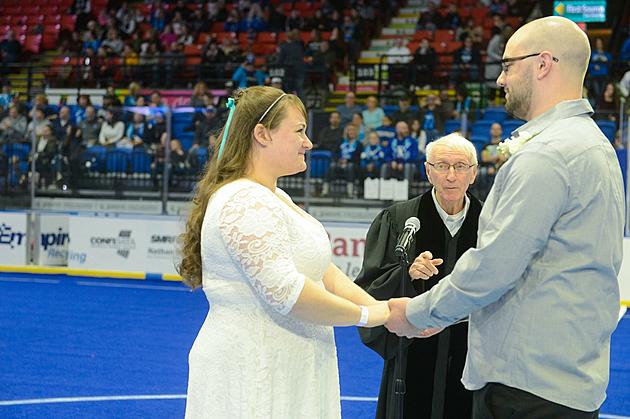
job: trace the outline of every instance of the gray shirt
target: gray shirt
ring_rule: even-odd
[[[481,389],[487,382],[496,382],[527,391],[548,400],[579,410],[594,411],[603,403],[609,376],[610,336],[616,325],[620,301],[617,276],[621,265],[624,215],[624,195],[621,171],[612,146],[590,117],[593,111],[586,99],[563,102],[519,128],[515,133],[526,131],[535,135],[501,167],[480,216],[477,248],[468,250],[458,261],[452,273],[427,292],[413,299],[407,307],[407,317],[417,328],[443,327],[470,315],[469,348],[462,381],[468,390]]]

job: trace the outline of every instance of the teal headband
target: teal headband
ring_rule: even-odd
[[[224,126],[223,134],[219,148],[218,155],[218,159],[220,159],[223,153],[224,147],[227,139],[229,128],[235,109],[235,102],[233,98],[228,98],[226,106],[230,109],[226,123],[225,128]]]

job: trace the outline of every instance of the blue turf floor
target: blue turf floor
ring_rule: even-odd
[[[103,280],[57,276],[0,275],[0,418],[182,418],[184,413],[187,375],[187,353],[208,310],[205,296],[200,292],[191,293],[179,284],[141,281]],[[338,328],[336,332],[339,360],[343,419],[371,418],[374,414],[382,364],[380,358],[361,345],[355,328]],[[630,417],[630,316],[626,315],[613,337],[611,377],[607,400],[602,409],[603,417]],[[67,402],[6,405],[8,400],[74,398]],[[122,396],[123,400],[84,400],[96,396]],[[129,396],[156,396],[152,400],[128,400]]]

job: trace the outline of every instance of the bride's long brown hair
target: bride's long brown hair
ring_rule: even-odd
[[[283,92],[277,88],[257,86],[238,91],[234,94],[235,108],[232,120],[228,129],[228,133],[221,158],[218,158],[218,143],[215,148],[215,153],[204,169],[204,173],[197,185],[192,201],[190,214],[187,221],[185,232],[180,235],[179,240],[181,260],[177,268],[185,283],[194,289],[202,285],[201,232],[206,209],[209,199],[219,188],[225,184],[245,176],[251,161],[254,128],[265,111]],[[294,106],[306,116],[304,105],[298,97],[293,95],[286,95],[269,111],[261,123],[269,129],[275,129],[283,119],[289,106]],[[222,139],[224,127],[217,137]]]

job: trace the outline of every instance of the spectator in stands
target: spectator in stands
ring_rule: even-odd
[[[41,132],[37,137],[36,148],[36,169],[39,174],[38,186],[41,188],[44,187],[54,187],[53,182],[55,173],[54,168],[55,162],[58,152],[58,142],[54,135],[51,125],[46,125],[42,127]]]
[[[52,121],[52,127],[55,138],[62,144],[69,144],[75,141],[77,137],[77,128],[71,119],[71,112],[69,106],[62,106],[59,110],[58,117]]]
[[[450,98],[449,94],[449,90],[445,89],[441,89],[439,96],[439,100],[442,111],[443,116],[445,120],[452,118],[453,113],[455,109],[455,101]]]
[[[88,22],[88,21],[92,19],[92,9],[90,0],[74,0],[71,6],[68,11],[70,15],[71,14],[76,15],[75,30],[80,30],[84,28]]]
[[[324,40],[318,43],[318,50],[314,52],[310,60],[310,72],[318,72],[321,78],[321,83],[325,89],[328,89],[331,81],[335,73],[337,58],[336,53],[330,47],[329,42]]]
[[[152,86],[157,86],[160,81],[160,54],[157,42],[149,42],[142,45],[140,52],[139,63],[141,67],[141,72],[144,76],[146,81]]]
[[[468,120],[472,120],[474,116],[474,112],[472,112],[472,108],[473,104],[469,95],[467,89],[464,85],[460,85],[456,91],[456,98],[453,111],[450,115],[447,115],[448,118],[455,119],[459,119],[466,113]],[[462,135],[466,135],[463,132]]]
[[[416,140],[418,147],[419,156],[424,156],[426,153],[426,146],[428,142],[428,139],[426,131],[422,129],[421,122],[419,119],[413,119],[410,129],[410,136]]]
[[[619,56],[619,60],[623,62],[627,62],[630,61],[630,36],[628,36],[624,41],[620,49]]]
[[[421,40],[420,44],[414,53],[412,71],[412,79],[411,81],[414,86],[422,86],[431,84],[433,78],[433,74],[437,61],[437,56],[434,48],[430,46],[429,39],[425,38]]]
[[[281,3],[279,3],[274,6],[273,4],[269,4],[267,7],[268,12],[267,13],[268,18],[267,23],[268,30],[275,33],[286,31],[286,16],[284,13],[283,7]]]
[[[221,122],[217,115],[217,110],[214,106],[210,105],[203,111],[203,119],[196,125],[193,143],[188,152],[188,161],[190,167],[194,173],[198,173],[201,168],[199,166],[199,149],[205,149],[207,153],[210,146],[210,137],[215,136],[221,130]]]
[[[382,119],[382,125],[376,128],[375,131],[379,137],[382,146],[386,149],[389,145],[391,141],[396,135],[396,131],[391,117],[385,114]]]
[[[465,23],[456,29],[455,34],[455,40],[462,42],[466,38],[472,36],[474,31],[475,25],[475,20],[472,18],[468,18]]]
[[[141,87],[139,83],[137,82],[131,82],[129,85],[128,89],[128,93],[124,98],[123,105],[127,107],[132,106],[137,106],[137,98],[139,94]]]
[[[93,51],[97,51],[101,46],[101,40],[97,38],[94,32],[90,30],[83,31],[83,51],[85,54],[89,48]]]
[[[595,110],[595,114],[593,115],[593,119],[598,120],[618,121],[619,103],[614,82],[607,82],[603,91],[596,103]]]
[[[498,91],[499,89],[496,80],[501,72],[501,66],[500,62],[503,57],[503,52],[507,41],[513,32],[512,28],[509,26],[505,26],[501,31],[497,28],[493,28],[493,33],[486,50],[486,61],[484,78],[487,85],[492,88]]]
[[[302,31],[305,24],[303,19],[300,15],[300,11],[296,9],[292,9],[286,21],[286,31],[289,32],[295,30]]]
[[[362,150],[362,144],[358,139],[356,127],[352,124],[347,124],[344,130],[344,138],[338,149],[338,153],[335,160],[331,162],[329,170],[326,177],[328,179],[323,183],[322,194],[325,197],[329,191],[330,184],[333,180],[338,179],[345,180],[347,196],[354,197],[354,183],[360,163],[360,158]]]
[[[172,88],[173,84],[173,80],[175,80],[177,73],[181,70],[185,63],[185,57],[183,53],[183,45],[176,42],[171,45],[170,50],[163,54],[163,65],[164,83],[166,88]]]
[[[442,17],[438,9],[437,5],[433,2],[429,1],[427,5],[427,10],[421,12],[416,25],[416,30],[427,30],[434,31],[438,28],[442,26]]]
[[[225,6],[225,1],[221,0],[209,0],[206,6],[207,17],[210,22],[221,22],[226,20],[227,16],[227,10]]]
[[[160,33],[165,27],[166,23],[166,16],[163,7],[159,6],[151,13],[150,21],[151,27]]]
[[[265,74],[255,68],[253,60],[247,59],[233,72],[232,79],[238,88],[244,88],[257,85],[260,86],[265,85]]]
[[[420,107],[419,118],[422,129],[426,132],[429,142],[441,136],[444,131],[444,116],[439,98],[432,94],[428,94],[425,98],[419,98],[419,103]]]
[[[407,122],[407,126],[411,125],[412,121],[417,118],[417,113],[412,110],[410,106],[410,100],[409,96],[403,96],[399,98],[399,109],[392,114],[392,123],[396,124],[401,121]]]
[[[160,92],[156,90],[155,90],[151,92],[150,97],[150,101],[148,106],[152,108],[161,108],[165,106],[163,102],[162,97]]]
[[[374,130],[379,127],[382,123],[383,116],[385,115],[383,109],[378,106],[378,101],[376,97],[372,95],[367,98],[366,104],[367,108],[362,111],[362,113],[364,124],[369,131]]]
[[[596,38],[594,48],[591,53],[591,56],[588,68],[588,72],[590,80],[590,91],[591,101],[596,103],[598,99],[602,95],[604,88],[609,76],[609,71],[612,60],[611,54],[609,52],[605,51],[603,42],[601,38]]]
[[[351,122],[355,127],[357,134],[357,138],[363,145],[365,140],[367,131],[368,131],[365,126],[361,112],[357,112],[353,114],[353,116]]]
[[[6,113],[10,105],[12,105],[17,98],[18,95],[13,93],[12,90],[11,83],[8,81],[4,81],[2,84],[2,89],[0,93],[0,108],[2,112]]]
[[[239,22],[240,18],[239,15],[238,10],[234,9],[232,10],[231,10],[224,24],[224,32],[227,32],[238,33],[239,29]]]
[[[394,45],[387,50],[386,55],[388,56],[387,61],[390,64],[407,64],[412,60],[411,53],[409,49],[406,44],[406,39],[402,37],[394,39]]]
[[[324,16],[321,9],[319,8],[314,11],[313,15],[305,24],[306,28],[313,30],[316,30],[320,32],[328,30],[328,25],[327,20]]]
[[[492,123],[490,130],[490,141],[482,148],[481,154],[480,175],[494,176],[502,163],[505,162],[505,157],[498,152],[498,145],[503,139],[503,133],[502,126],[498,123]]]
[[[27,118],[20,114],[16,105],[13,104],[8,107],[8,115],[0,121],[0,144],[12,144],[24,142],[27,128]]]
[[[117,147],[124,148],[144,148],[144,140],[146,133],[147,127],[145,123],[145,116],[141,113],[137,112],[133,114],[132,121],[127,124],[125,134],[122,139],[118,142]]]
[[[341,118],[341,125],[345,127],[349,122],[350,124],[352,120],[353,114],[358,112],[362,112],[362,107],[356,104],[356,96],[354,92],[350,91],[345,94],[344,99],[344,104],[336,106],[336,110],[339,114]]]
[[[32,118],[34,117],[33,113],[36,108],[40,108],[43,112],[46,118],[52,119],[56,116],[56,111],[49,103],[47,96],[43,94],[39,94],[34,97],[33,103],[33,108],[28,116]]]
[[[72,116],[73,122],[77,125],[85,118],[85,114],[87,107],[91,105],[91,101],[90,96],[85,94],[80,94],[77,99],[77,105]]]
[[[339,112],[334,111],[330,113],[329,120],[329,125],[323,128],[316,136],[316,140],[313,145],[314,150],[327,150],[336,153],[343,139],[343,129],[341,126],[341,118]]]
[[[202,78],[207,79],[222,79],[225,75],[225,63],[227,62],[227,58],[224,52],[212,38],[209,38],[208,42],[204,45],[201,56],[202,62]]]
[[[300,38],[300,33],[297,29],[287,32],[287,42],[280,46],[280,53],[278,59],[278,63],[286,66],[288,75],[284,80],[287,88],[287,92],[295,92],[299,96],[303,96],[303,86],[305,77],[304,52],[304,47]]]
[[[122,40],[120,39],[119,35],[118,30],[114,28],[110,28],[107,34],[107,38],[102,42],[101,47],[107,51],[108,49],[112,52],[107,55],[114,55],[118,56],[122,52],[124,44]]]
[[[87,148],[96,145],[98,142],[101,129],[101,123],[96,116],[96,109],[91,105],[87,105],[85,113],[85,117],[78,125],[78,130],[77,134],[81,140],[82,147]]]
[[[201,108],[206,106],[206,97],[209,93],[206,83],[202,81],[195,83],[193,88],[190,100],[190,106],[196,108]]]
[[[381,171],[381,167],[385,158],[385,152],[383,147],[381,146],[379,136],[375,131],[371,131],[368,135],[367,143],[364,147],[361,153],[360,165],[361,171],[361,179],[370,178],[379,178]]]
[[[396,136],[393,138],[385,152],[385,162],[382,167],[381,177],[388,179],[394,177],[400,180],[406,179],[411,183],[418,167],[418,147],[417,143],[410,135],[408,124],[404,121],[399,121],[396,125]]]
[[[135,14],[133,10],[129,7],[127,2],[123,2],[119,9],[117,11],[115,15],[118,22],[118,30],[125,35],[122,35],[126,38],[130,37],[136,30],[136,23]]]
[[[455,3],[450,3],[447,7],[447,13],[443,16],[442,21],[442,29],[450,29],[455,30],[459,28],[461,24],[461,18],[459,14],[457,4]]]
[[[37,138],[43,135],[43,128],[51,125],[50,120],[46,118],[43,106],[35,106],[31,112],[31,120],[27,126],[26,136],[24,141],[30,143],[33,138]]]
[[[472,81],[476,81],[478,80],[481,61],[481,57],[478,49],[474,46],[472,38],[470,36],[464,40],[464,45],[454,53],[454,63],[450,79],[450,83],[454,85],[456,82],[460,82],[463,80]]]
[[[125,127],[124,123],[118,119],[118,114],[113,108],[107,108],[105,111],[105,118],[101,126],[101,129],[99,135],[99,144],[106,147],[113,148],[117,146],[119,141],[123,138]]]
[[[108,54],[106,47],[101,47],[98,51],[95,59],[94,72],[94,77],[97,82],[97,86],[100,87],[103,83],[107,84],[111,83],[114,77],[114,58]]]

